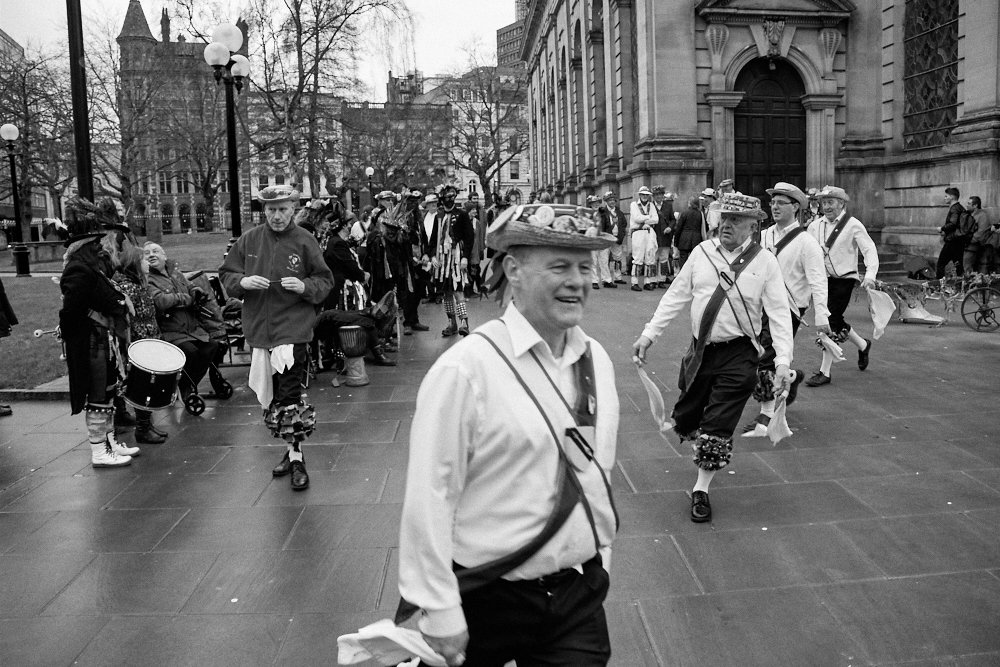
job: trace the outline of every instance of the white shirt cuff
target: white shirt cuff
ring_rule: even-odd
[[[423,611],[417,625],[421,631],[429,636],[436,637],[450,637],[467,630],[467,623],[461,606],[433,611]]]

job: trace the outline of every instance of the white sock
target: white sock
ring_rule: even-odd
[[[775,400],[761,402],[760,411],[761,414],[769,417],[773,417],[775,413]]]
[[[287,445],[288,449],[288,453],[290,461],[304,461],[304,457],[302,451],[292,444],[290,443]]]
[[[693,491],[703,491],[707,493],[711,482],[716,472],[717,471],[709,471],[699,468],[698,471],[698,477],[693,489]]]
[[[864,350],[868,343],[852,328],[849,332],[848,336],[850,341],[861,350]]]
[[[822,353],[822,358],[820,372],[829,377],[833,363],[834,359],[832,354],[828,351],[824,349]]]

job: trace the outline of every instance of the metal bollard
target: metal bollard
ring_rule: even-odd
[[[17,277],[30,277],[30,250],[25,244],[13,244],[12,251]]]

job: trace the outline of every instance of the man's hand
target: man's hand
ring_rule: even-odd
[[[635,342],[633,345],[633,362],[640,366],[644,365],[646,361],[646,352],[653,342],[648,338],[641,335]]]
[[[790,370],[788,365],[783,364],[776,366],[773,385],[773,390],[775,394],[779,394],[793,381],[795,377],[794,373]]]
[[[431,260],[431,264],[434,269],[438,269],[441,265],[440,262],[436,256]]]
[[[875,281],[869,277],[865,277],[861,282],[862,287],[867,289],[871,288],[875,288]]]
[[[270,282],[268,279],[258,275],[251,276],[246,276],[240,280],[240,286],[245,290],[265,290],[269,288]]]
[[[305,289],[305,283],[300,279],[296,277],[286,277],[281,279],[280,284],[283,289],[298,294],[304,293]]]
[[[464,257],[462,257],[460,263],[460,269],[465,270],[468,268],[468,259]]]
[[[831,335],[832,331],[828,323],[823,325],[817,324],[815,328],[819,332],[823,333],[827,335]]]
[[[465,652],[469,639],[469,635],[468,631],[464,631],[458,634],[448,637],[433,637],[423,633],[423,637],[429,646],[436,652],[445,658],[447,665],[457,667],[463,665],[465,661]]]

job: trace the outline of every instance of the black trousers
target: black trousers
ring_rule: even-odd
[[[675,423],[675,431],[679,434],[692,434],[697,431],[726,438],[732,437],[738,425],[739,418],[750,397],[757,380],[758,354],[749,337],[743,337],[724,343],[706,345],[701,365],[693,381],[681,394],[674,408],[672,416]]]
[[[950,263],[954,262],[956,266],[956,275],[963,276],[963,260],[966,244],[962,241],[946,241],[942,248],[937,261],[936,272],[937,279],[944,278],[946,266]]]
[[[210,365],[215,358],[219,347],[217,342],[213,341],[208,342],[190,340],[174,344],[185,353],[184,373],[179,382],[179,386],[185,391],[192,389],[197,386],[206,373]]]
[[[292,367],[287,369],[282,373],[273,373],[272,378],[273,398],[272,405],[285,406],[295,405],[301,401],[302,395],[302,384],[307,370],[308,358],[307,343],[298,343],[293,346],[294,363]]]
[[[834,334],[851,331],[851,326],[844,319],[844,314],[850,302],[857,281],[849,278],[836,278],[828,277],[828,306],[830,313],[829,323],[831,330]]]
[[[610,577],[597,557],[584,564],[582,575],[572,568],[538,580],[513,581],[499,580],[471,593],[462,596],[462,605],[469,628],[470,639],[466,652],[466,667],[501,667],[513,659],[519,667],[547,666],[594,667],[606,665],[610,659],[611,649],[603,603],[608,591]]]
[[[776,354],[772,344],[773,340],[770,333],[769,326],[769,319],[766,313],[762,313],[762,327],[759,339],[764,351],[760,358],[759,365],[759,369],[774,371]],[[797,308],[791,312],[793,339],[801,323],[801,316],[806,312],[807,308]]]

